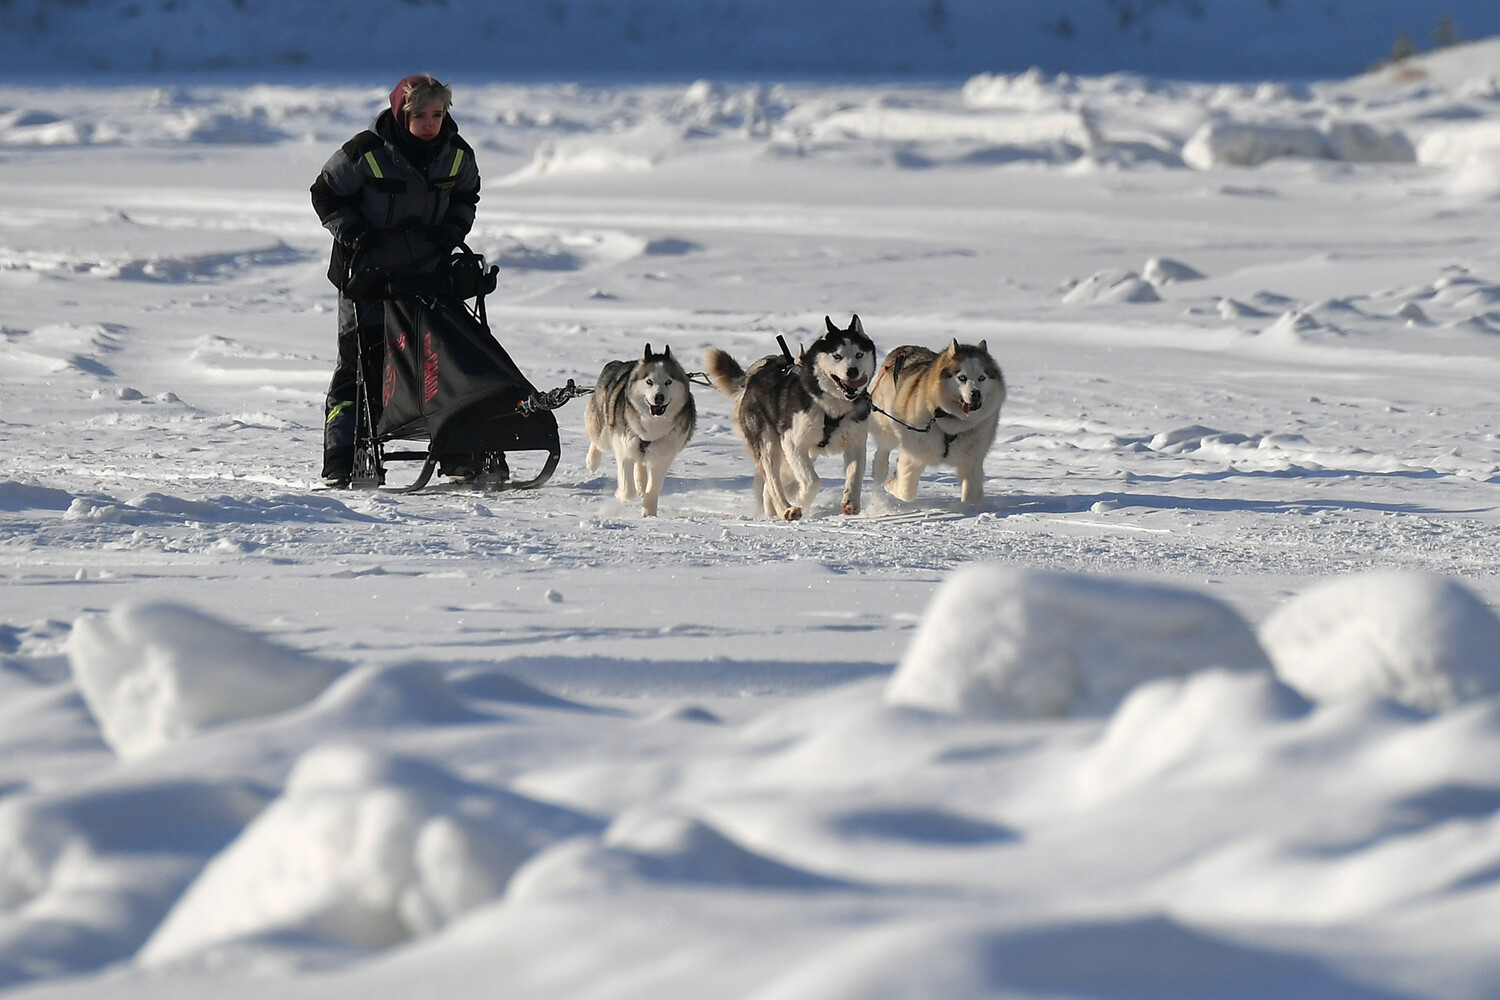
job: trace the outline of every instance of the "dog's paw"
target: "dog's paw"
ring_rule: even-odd
[[[909,502],[914,500],[916,496],[916,489],[913,485],[909,490],[904,489],[897,476],[885,480],[884,487],[887,493],[901,500]]]
[[[802,516],[802,508],[795,506],[788,508],[782,516],[782,520],[791,521],[800,520]]]
[[[858,503],[845,500],[842,505],[843,513],[847,515],[855,515],[859,513],[860,509]]]

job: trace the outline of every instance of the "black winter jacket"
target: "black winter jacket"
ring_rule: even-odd
[[[420,143],[405,132],[388,109],[378,116],[371,129],[357,134],[330,157],[311,188],[312,204],[324,227],[335,237],[329,272],[330,280],[341,287],[355,240],[369,233],[365,264],[389,271],[429,271],[448,249],[465,239],[474,222],[481,183],[472,147],[460,136],[453,120],[447,117],[439,134],[430,144]]]

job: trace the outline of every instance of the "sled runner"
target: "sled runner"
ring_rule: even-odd
[[[400,491],[411,493],[425,488],[439,468],[471,485],[492,491],[536,488],[548,480],[559,462],[560,446],[556,419],[548,409],[522,405],[539,395],[488,328],[483,296],[494,289],[497,267],[485,268],[483,258],[461,246],[446,266],[430,275],[384,281],[385,360],[380,386],[371,386],[362,365],[357,366],[355,456],[350,486],[369,489],[384,486],[387,461],[416,460],[422,464],[415,480]],[[518,478],[507,457],[526,452],[543,452],[540,470]],[[426,450],[393,450],[386,445],[399,441],[426,441]]]

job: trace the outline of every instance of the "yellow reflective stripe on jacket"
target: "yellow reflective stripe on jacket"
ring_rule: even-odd
[[[372,151],[368,151],[363,155],[368,164],[374,177],[383,179],[383,174]]]
[[[459,172],[463,157],[463,149],[455,149],[455,155],[449,177],[455,177]]]

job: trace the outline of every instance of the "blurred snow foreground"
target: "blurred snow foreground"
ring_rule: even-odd
[[[501,894],[514,870],[548,842],[594,828],[585,817],[509,793],[469,785],[432,766],[365,748],[335,744],[316,747],[299,758],[280,797],[253,821],[236,842],[212,861],[168,915],[138,956],[143,964],[157,964],[219,944],[270,933],[302,932],[325,942],[358,948],[382,948],[439,929],[454,917]]]
[[[419,665],[344,667],[294,652],[180,606],[124,606],[77,621],[68,648],[73,674],[111,747],[130,760],[258,715],[313,722],[278,792],[240,781],[164,783],[118,793],[149,797],[147,839],[185,805],[201,818],[198,840],[174,856],[174,868],[130,875],[121,865],[119,838],[93,829],[88,797],[14,796],[0,808],[0,904],[42,899],[54,912],[71,913],[70,886],[107,876],[162,919],[121,920],[107,949],[151,966],[290,936],[335,948],[379,949],[435,932],[485,902],[576,895],[634,879],[819,889],[842,883],[755,854],[691,814],[657,802],[625,808],[614,820],[462,778],[435,764],[360,743],[359,729],[386,731],[478,719],[441,673]],[[931,602],[905,656],[868,709],[885,714],[921,709],[933,725],[1070,716],[1107,718],[1096,752],[1087,753],[1065,798],[1076,804],[1104,800],[1205,747],[1229,752],[1269,725],[1307,716],[1318,701],[1393,701],[1424,712],[1441,712],[1500,692],[1500,620],[1468,590],[1451,580],[1422,573],[1382,572],[1332,579],[1292,598],[1256,632],[1227,604],[1191,590],[1129,580],[975,564],[950,574]]]
[[[1280,680],[1314,701],[1361,697],[1392,700],[1422,711],[1444,710],[1500,691],[1500,621],[1479,598],[1455,581],[1419,572],[1384,571],[1327,580],[1290,600],[1264,623],[1260,636],[1229,606],[1208,595],[1177,587],[1076,574],[973,565],[952,573],[929,604],[918,631],[885,689],[887,703],[970,717],[1029,718],[1108,714],[1140,684],[1211,667],[1275,671]],[[217,725],[279,713],[318,698],[347,667],[287,649],[179,605],[128,605],[77,620],[67,649],[75,679],[108,744],[123,758],[138,757]],[[400,681],[387,669],[385,697],[407,698],[424,685],[420,669]],[[323,699],[330,704],[359,699],[369,680],[349,679]]]

